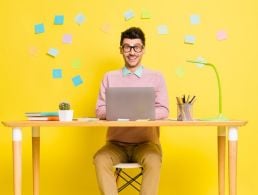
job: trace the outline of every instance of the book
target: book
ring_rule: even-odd
[[[59,117],[57,116],[30,116],[26,118],[29,120],[32,121],[59,121]]]
[[[26,112],[25,114],[27,117],[38,116],[58,116],[58,112]]]
[[[73,120],[80,121],[98,121],[99,119],[100,118],[88,117],[78,117],[80,118],[76,118]]]

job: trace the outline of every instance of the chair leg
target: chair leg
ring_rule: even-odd
[[[118,188],[118,192],[120,192],[126,188],[126,187],[130,185],[139,192],[140,191],[140,187],[141,183],[140,184],[137,180],[141,175],[142,177],[142,170],[141,168],[141,172],[134,177],[132,177],[126,173],[126,172],[119,168],[117,168],[115,172],[116,176],[117,174],[116,181],[118,186],[118,178],[121,177],[126,183],[124,184]],[[136,186],[132,183],[135,183],[139,185],[139,187]],[[122,175],[123,174],[129,178],[130,179],[128,179]]]

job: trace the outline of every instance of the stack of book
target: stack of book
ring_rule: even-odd
[[[26,112],[25,115],[26,116],[28,120],[35,121],[58,121],[59,119],[58,112]]]

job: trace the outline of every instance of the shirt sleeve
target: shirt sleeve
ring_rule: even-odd
[[[160,73],[159,80],[156,90],[155,108],[155,116],[156,120],[168,118],[169,112],[168,95],[165,81],[162,75]]]
[[[108,85],[108,79],[107,74],[106,74],[103,79],[101,83],[100,89],[99,92],[97,101],[96,106],[96,114],[97,118],[102,119],[106,119],[106,96],[105,98],[106,89]]]

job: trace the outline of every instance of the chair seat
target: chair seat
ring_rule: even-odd
[[[138,163],[120,163],[115,165],[114,164],[114,168],[119,168],[123,169],[126,168],[124,169],[129,168],[129,169],[132,168],[140,168],[143,166]]]

